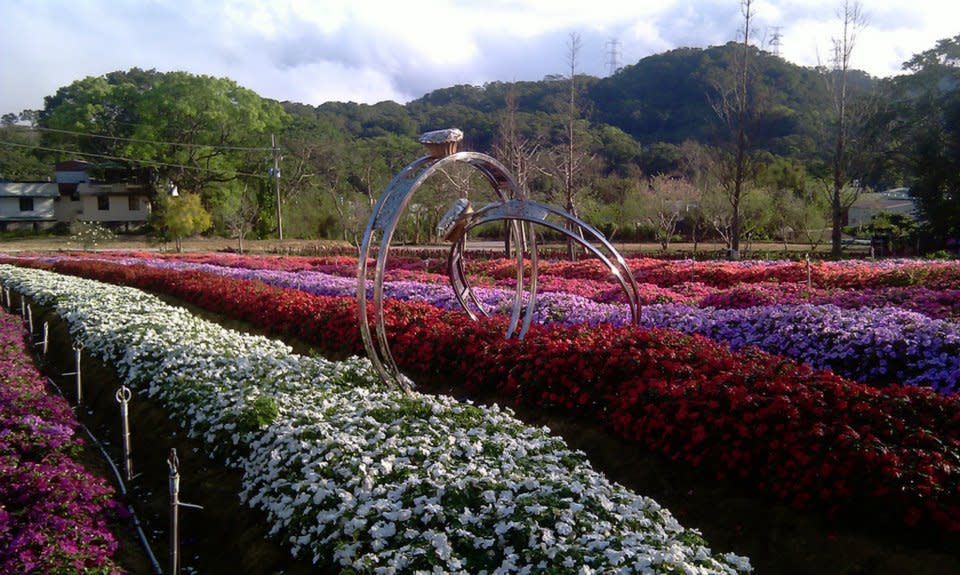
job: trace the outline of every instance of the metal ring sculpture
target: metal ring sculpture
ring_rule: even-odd
[[[639,290],[633,274],[622,257],[601,233],[582,220],[556,207],[526,199],[510,173],[499,161],[487,155],[473,151],[421,157],[407,165],[388,184],[375,205],[365,230],[359,254],[357,295],[360,329],[366,352],[378,374],[385,382],[410,392],[413,383],[401,373],[390,351],[384,322],[383,283],[390,243],[405,209],[411,198],[426,179],[446,166],[455,163],[467,164],[480,172],[490,184],[499,199],[474,211],[466,198],[458,199],[439,222],[438,230],[444,239],[452,242],[447,264],[451,286],[461,306],[472,319],[477,320],[475,309],[485,316],[490,316],[469,284],[462,264],[466,233],[475,226],[494,221],[508,221],[517,254],[516,284],[509,325],[505,337],[509,340],[520,329],[518,339],[525,336],[533,319],[537,292],[538,263],[535,231],[530,224],[539,224],[569,237],[607,265],[627,296],[632,322],[638,323],[640,315]],[[371,247],[378,232],[381,236],[374,269],[373,288],[373,315],[376,338],[371,333],[368,317],[368,299],[366,281]],[[523,312],[524,272],[524,245],[529,248],[531,267],[527,304]],[[576,234],[564,224],[570,224],[578,230]]]

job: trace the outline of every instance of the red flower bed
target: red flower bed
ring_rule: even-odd
[[[960,532],[960,397],[945,397],[921,388],[892,386],[879,390],[758,351],[734,352],[710,340],[667,330],[649,330],[632,327],[533,327],[524,341],[504,341],[505,318],[492,318],[470,323],[461,313],[443,312],[428,305],[386,301],[386,329],[398,364],[408,373],[435,374],[464,383],[471,391],[495,391],[506,400],[598,419],[617,434],[651,450],[691,464],[720,479],[736,478],[798,506],[814,505],[849,516],[866,515],[867,521],[884,521],[887,516],[900,517],[905,524]],[[356,325],[356,304],[352,299],[324,297],[196,272],[181,272],[80,261],[56,263],[54,270],[166,293],[218,313],[245,320],[276,334],[296,336],[335,353],[361,353],[363,348]]]

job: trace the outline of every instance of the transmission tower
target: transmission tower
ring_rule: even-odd
[[[780,56],[780,51],[782,36],[781,32],[782,26],[772,26],[772,33],[768,43],[772,48],[775,56]]]
[[[608,41],[606,45],[607,47],[607,54],[608,58],[607,62],[608,68],[608,75],[613,76],[622,66],[620,59],[620,41],[615,38]]]

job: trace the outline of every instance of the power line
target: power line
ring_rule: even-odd
[[[22,144],[0,140],[0,145],[67,154],[104,159],[116,160],[152,166],[169,167],[197,171],[214,172],[218,171],[195,166],[190,166],[150,160],[143,160],[105,154],[101,154],[45,147],[43,146]],[[222,173],[231,174],[237,176],[244,176],[265,179],[272,176],[269,176],[232,170],[223,170]]]
[[[273,151],[271,147],[220,146],[208,144],[197,144],[148,140],[96,134],[84,132],[38,127],[34,127],[33,130],[44,132],[67,134],[88,137],[135,143],[142,143],[193,148],[211,148],[219,150],[260,151]]]

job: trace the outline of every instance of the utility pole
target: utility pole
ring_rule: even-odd
[[[270,174],[275,178],[276,202],[277,232],[279,241],[283,239],[281,207],[280,182],[280,167],[279,163],[281,158],[279,148],[276,143],[275,135],[271,134],[271,145],[273,156],[273,167]]]

